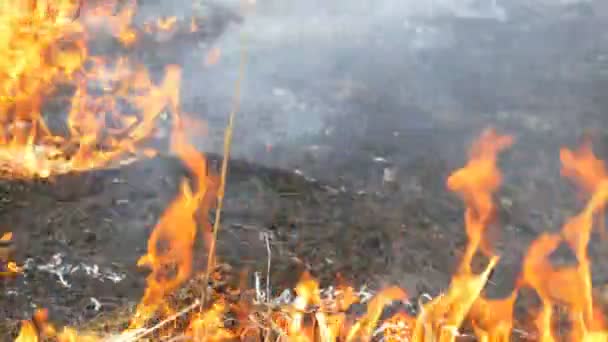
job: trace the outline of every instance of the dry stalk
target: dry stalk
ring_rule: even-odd
[[[266,233],[264,236],[267,252],[267,264],[266,287],[266,302],[270,302],[271,295],[270,288],[270,274],[272,255],[269,235]],[[265,339],[265,342],[269,342],[270,335],[267,331]],[[272,308],[268,307],[268,315],[271,315],[271,309]]]
[[[270,301],[271,296],[270,285],[271,284],[270,275],[271,266],[272,254],[270,243],[270,238],[268,234],[264,234],[264,238],[266,246],[267,254],[267,266],[266,287],[266,297],[267,301]]]
[[[180,336],[173,337],[165,341],[168,342],[180,342],[189,341],[193,341],[192,337],[184,335],[180,335]]]
[[[176,313],[172,315],[155,325],[149,328],[140,331],[136,331],[134,334],[130,334],[126,336],[121,336],[115,339],[111,339],[107,342],[134,342],[139,340],[151,334],[161,328],[174,321],[182,316],[187,314],[192,311],[201,306],[201,301],[197,299],[193,303]]]
[[[246,47],[245,34],[243,33],[241,37],[241,56],[239,70],[239,75],[235,84],[235,89],[233,107],[229,114],[229,118],[224,137],[223,157],[220,178],[220,182],[217,194],[217,203],[213,228],[212,237],[208,253],[208,261],[204,279],[204,286],[207,286],[210,278],[210,273],[214,263],[216,250],[217,238],[219,230],[221,226],[221,214],[223,206],[227,173],[233,134],[234,123],[236,114],[240,108],[241,100],[241,87],[244,77],[247,58],[247,51]],[[203,291],[201,301],[202,302],[201,309],[205,307],[207,303],[207,291]]]

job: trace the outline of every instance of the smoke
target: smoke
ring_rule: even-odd
[[[252,156],[264,146],[275,146],[292,142],[305,137],[329,131],[342,118],[358,124],[347,126],[350,131],[346,134],[355,140],[358,135],[365,135],[369,121],[383,120],[392,115],[397,129],[426,128],[431,125],[431,117],[423,117],[417,103],[409,101],[418,92],[432,91],[424,88],[432,87],[416,69],[425,67],[416,65],[426,52],[445,48],[455,44],[451,31],[429,23],[437,18],[472,18],[503,22],[508,19],[506,11],[495,2],[462,0],[440,1],[383,0],[295,1],[258,1],[253,11],[246,14],[243,24],[224,34],[217,43],[222,52],[220,65],[197,72],[185,90],[188,97],[203,98],[206,105],[213,132],[220,132],[230,109],[241,47],[241,34],[245,33],[249,58],[246,81],[243,87],[242,110],[238,117],[236,155]],[[218,151],[221,139],[206,142],[204,149]],[[387,113],[370,113],[377,110],[377,103],[384,101]],[[239,8],[234,2],[220,2],[228,7]],[[402,113],[413,108],[414,113]]]
[[[562,32],[581,25],[561,22],[564,16],[584,16],[588,8],[595,9],[594,1],[502,0],[330,0],[259,0],[247,11],[242,11],[245,0],[222,0],[214,3],[244,16],[241,24],[231,24],[218,40],[209,45],[184,47],[180,52],[184,69],[184,105],[199,111],[210,126],[210,134],[197,141],[199,147],[212,152],[221,152],[221,140],[228,114],[232,107],[244,35],[248,58],[245,81],[242,85],[242,105],[238,115],[234,146],[236,155],[254,158],[270,147],[308,142],[333,134],[343,135],[342,140],[349,142],[365,139],[380,140],[401,132],[427,130],[438,125],[456,125],[472,115],[488,115],[496,117],[532,104],[530,94],[539,91],[538,85],[548,81],[547,75],[564,66],[542,62],[568,49],[588,50],[589,46]],[[187,16],[192,5],[189,0],[160,2],[141,6],[146,15],[173,14]],[[220,50],[219,63],[209,66],[204,63],[206,53],[215,48]],[[569,58],[580,59],[579,54],[560,57],[563,63]],[[559,97],[560,105],[569,105],[567,97]]]

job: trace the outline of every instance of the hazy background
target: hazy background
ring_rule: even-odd
[[[517,136],[551,136],[563,142],[585,130],[604,128],[606,103],[603,95],[607,87],[608,39],[607,29],[608,6],[600,0],[489,0],[485,1],[445,0],[423,1],[399,0],[343,0],[325,1],[261,0],[169,1],[157,0],[140,4],[137,21],[173,15],[187,19],[191,12],[212,13],[221,7],[242,17],[242,22],[233,22],[215,42],[164,47],[168,54],[177,55],[184,68],[183,98],[185,107],[209,125],[209,134],[198,134],[193,138],[201,148],[210,152],[221,152],[223,131],[234,100],[235,81],[238,77],[241,49],[245,46],[248,58],[233,147],[233,155],[271,166],[304,169],[311,166],[301,158],[312,155],[316,164],[330,164],[346,154],[407,158],[425,151],[423,147],[439,144],[436,152],[448,157],[462,152],[449,150],[450,145],[466,145],[469,137],[488,125],[503,127]],[[212,66],[204,62],[212,49],[220,51],[218,62]]]
[[[234,83],[237,76],[242,32],[247,37],[248,61],[235,144],[235,154],[250,156],[264,145],[276,146],[310,135],[336,132],[337,126],[351,125],[340,134],[377,138],[394,133],[386,129],[418,131],[441,125],[470,125],[465,118],[486,117],[493,121],[519,116],[523,125],[533,129],[549,129],[551,125],[578,124],[602,116],[601,96],[605,81],[603,66],[606,62],[606,36],[603,21],[608,14],[601,1],[463,1],[459,0],[427,1],[390,0],[374,1],[324,1],[262,0],[243,13],[244,21],[231,27],[216,44],[222,50],[219,63],[211,67],[203,66],[204,55],[193,51],[184,51],[184,64],[188,72],[183,91],[186,100],[197,97],[214,132],[221,130],[232,102]],[[180,11],[180,2],[164,2],[167,10]],[[208,149],[218,149],[212,139],[200,139]],[[236,1],[215,1],[220,4],[240,10]],[[145,5],[144,10],[155,12],[153,5]]]

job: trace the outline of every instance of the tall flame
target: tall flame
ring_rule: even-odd
[[[149,267],[152,271],[147,279],[147,287],[141,303],[137,311],[136,318],[132,323],[133,327],[141,326],[156,311],[163,300],[165,295],[173,291],[189,278],[192,272],[193,250],[198,224],[196,216],[200,209],[208,209],[208,193],[210,186],[206,160],[203,155],[187,142],[181,119],[179,115],[179,70],[174,68],[170,74],[174,76],[176,84],[164,90],[177,90],[169,92],[174,116],[174,129],[172,133],[171,149],[178,156],[193,175],[194,181],[194,190],[187,180],[182,181],[179,195],[166,210],[150,236],[148,243],[148,253],[138,261],[138,265]],[[202,233],[205,238],[209,235],[209,229],[203,229]],[[165,92],[158,92],[158,98],[165,98]]]
[[[454,172],[447,180],[447,185],[449,189],[460,194],[467,206],[465,213],[465,224],[468,242],[457,273],[452,277],[452,281],[446,293],[436,298],[426,305],[417,320],[413,336],[415,341],[437,338],[443,341],[450,341],[456,338],[457,332],[466,316],[475,303],[483,289],[492,270],[498,261],[498,257],[493,253],[484,233],[493,219],[495,212],[492,196],[498,189],[502,178],[497,166],[498,153],[512,145],[513,138],[497,134],[493,129],[487,129],[473,145],[470,151],[469,161],[466,166]],[[491,258],[486,267],[478,276],[471,269],[471,263],[478,250]]]
[[[561,150],[562,174],[569,178],[585,191],[589,192],[591,196],[582,212],[567,221],[560,234],[543,234],[531,245],[524,262],[522,279],[525,284],[535,289],[542,301],[542,308],[536,319],[540,340],[549,342],[556,340],[552,330],[552,324],[555,314],[553,307],[557,304],[564,305],[568,308],[569,318],[572,324],[572,339],[577,341],[606,340],[608,335],[600,330],[604,328],[595,314],[592,297],[591,266],[587,250],[593,226],[593,219],[596,214],[603,210],[608,200],[608,175],[602,162],[595,157],[590,145],[586,144],[577,153],[567,149]],[[576,264],[572,266],[555,267],[548,258],[563,243],[567,244],[576,257]]]

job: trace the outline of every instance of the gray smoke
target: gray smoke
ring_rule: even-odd
[[[599,1],[499,0],[338,0],[332,1],[258,0],[254,10],[243,13],[243,23],[233,25],[211,46],[190,47],[182,51],[185,70],[184,103],[192,102],[210,124],[212,135],[197,142],[205,151],[221,151],[221,137],[232,103],[240,59],[241,35],[245,35],[249,55],[235,139],[235,155],[252,157],[265,146],[278,146],[318,135],[332,134],[337,126],[347,126],[350,139],[391,134],[406,130],[424,130],[438,125],[457,124],[466,115],[491,115],[498,117],[534,105],[530,95],[543,90],[542,84],[562,80],[564,86],[555,88],[555,107],[571,107],[571,83],[586,70],[567,70],[597,45],[595,40],[578,39],[577,35],[593,34],[592,28],[577,24],[588,16],[603,17],[606,12]],[[157,5],[146,4],[142,9],[149,15],[176,13],[187,17],[189,1],[159,1]],[[221,49],[220,63],[210,67],[204,65],[205,54],[213,47]],[[215,3],[239,12],[243,6],[239,0],[223,0]]]

